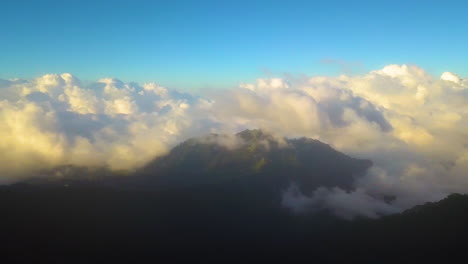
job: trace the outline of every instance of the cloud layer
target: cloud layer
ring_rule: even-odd
[[[428,74],[420,67],[404,65],[390,65],[360,76],[282,78],[260,79],[254,84],[241,84],[238,88],[227,91],[208,93],[201,97],[181,93],[151,83],[147,84],[125,83],[115,79],[103,79],[85,86],[71,74],[45,75],[33,80],[0,80],[0,160],[0,181],[6,182],[19,179],[33,170],[65,164],[92,166],[106,166],[117,171],[137,168],[157,156],[164,155],[173,146],[186,138],[212,132],[236,132],[245,128],[262,128],[280,136],[295,137],[304,136],[319,139],[352,156],[372,159],[375,165],[365,177],[356,182],[356,191],[348,193],[338,189],[317,191],[313,197],[300,197],[298,204],[307,201],[319,202],[334,208],[337,214],[351,216],[355,214],[372,216],[404,209],[421,202],[437,200],[452,192],[468,192],[468,81],[448,72],[437,78]],[[389,204],[381,202],[383,196],[397,196],[396,200]],[[294,206],[294,201],[288,198],[288,204]]]
[[[14,179],[28,174],[31,170],[51,167],[63,164],[70,164],[88,166],[105,166],[115,170],[133,169],[144,164],[153,158],[166,153],[171,146],[183,138],[197,133],[197,126],[203,123],[196,120],[193,114],[207,106],[207,101],[193,96],[172,91],[152,83],[141,86],[131,83],[126,84],[114,79],[103,79],[86,87],[70,74],[55,75],[49,74],[31,81],[9,81],[1,90],[4,99],[0,101],[0,136],[4,139],[0,143],[0,173],[4,181]]]

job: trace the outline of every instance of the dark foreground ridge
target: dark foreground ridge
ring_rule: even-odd
[[[2,263],[102,263],[132,263],[145,260],[173,263],[180,261],[198,261],[218,263],[233,262],[297,261],[330,262],[391,263],[395,261],[417,260],[426,262],[447,260],[464,252],[468,233],[468,196],[455,194],[439,202],[420,206],[402,213],[375,220],[364,219],[351,221],[342,220],[324,213],[295,215],[278,207],[261,205],[247,197],[238,196],[237,192],[220,188],[191,189],[154,193],[117,190],[92,186],[46,187],[21,184],[0,188],[0,207],[2,214],[0,223],[3,245],[1,249]]]

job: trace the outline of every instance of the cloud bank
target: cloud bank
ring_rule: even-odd
[[[105,166],[115,170],[131,170],[144,164],[153,158],[165,154],[173,146],[186,138],[212,132],[219,133],[231,133],[247,128],[261,128],[286,137],[310,137],[318,139],[351,156],[373,159],[374,166],[365,177],[356,181],[356,192],[320,189],[311,197],[300,197],[297,203],[287,197],[288,206],[319,203],[336,209],[335,213],[343,216],[364,215],[372,217],[404,209],[422,202],[440,199],[451,192],[468,192],[468,81],[453,73],[445,72],[438,79],[417,66],[401,65],[390,65],[360,76],[281,78],[258,79],[256,83],[246,83],[233,90],[209,93],[199,97],[165,88],[153,83],[146,84],[124,83],[116,79],[103,79],[85,86],[71,74],[48,74],[33,80],[0,80],[0,181],[7,182],[20,179],[33,170],[67,164],[90,166]],[[383,197],[397,196],[391,203],[383,203]]]
[[[142,165],[155,157],[165,154],[173,144],[177,143],[180,139],[197,133],[197,125],[202,126],[203,122],[197,122],[196,112],[207,106],[210,102],[187,94],[179,93],[151,83],[140,86],[133,83],[124,83],[115,79],[104,79],[85,87],[76,78],[69,74],[56,75],[48,74],[31,81],[16,80],[7,82],[1,89],[0,114],[0,135],[3,139],[0,143],[0,174],[3,181],[13,180],[27,175],[32,170],[51,167],[64,164],[70,164],[84,166],[104,166],[114,170],[130,170]]]

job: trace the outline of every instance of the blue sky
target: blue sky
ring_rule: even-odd
[[[0,21],[0,78],[30,78],[44,74],[69,72],[84,80],[94,80],[104,77],[116,77],[125,81],[155,81],[163,85],[180,89],[216,88],[235,86],[240,82],[253,80],[258,77],[283,74],[336,75],[344,72],[356,74],[376,69],[388,64],[417,64],[436,76],[446,70],[468,77],[468,3],[464,1],[293,1],[203,1],[118,1],[114,0],[98,1],[57,1],[53,0],[35,1],[7,0],[2,2]]]

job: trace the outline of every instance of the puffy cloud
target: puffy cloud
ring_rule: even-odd
[[[17,173],[26,172],[30,167],[45,163],[51,163],[60,160],[65,150],[64,145],[65,137],[54,132],[57,126],[54,113],[48,111],[34,103],[24,101],[16,103],[12,103],[7,101],[0,101],[0,136],[2,139],[0,142],[0,172],[3,181],[10,174],[16,175]]]
[[[393,128],[384,115],[384,111],[380,107],[361,97],[355,96],[351,90],[342,88],[347,84],[340,80],[322,77],[307,79],[289,83],[278,79],[268,80],[261,79],[255,84],[243,84],[240,88],[217,96],[213,108],[215,109],[214,114],[221,123],[230,125],[237,124],[236,130],[243,128],[253,128],[260,127],[284,136],[296,137],[305,136],[317,138],[323,141],[334,143],[342,147],[360,145],[364,147],[372,147],[382,134],[391,131]]]
[[[449,72],[445,72],[440,76],[441,80],[443,80],[453,82],[459,84],[461,81],[459,77],[455,74]]]
[[[246,128],[260,128],[273,132],[279,136],[316,138],[329,144],[337,149],[353,156],[372,159],[375,165],[366,176],[356,181],[354,193],[336,189],[319,189],[312,196],[299,199],[306,205],[310,200],[333,209],[342,216],[365,215],[371,217],[407,208],[416,204],[439,199],[452,192],[468,192],[468,82],[452,73],[445,73],[438,79],[416,66],[402,65],[390,65],[359,76],[282,78],[260,79],[253,83],[244,83],[235,89],[207,94],[201,98],[162,87],[153,83],[140,85],[107,78],[85,86],[70,74],[48,74],[33,80],[4,80],[0,81],[0,152],[0,172],[2,180],[16,179],[31,169],[67,164],[94,166],[106,166],[113,169],[132,169],[144,164],[156,156],[163,155],[174,145],[187,138],[213,132],[237,132]],[[237,143],[228,138],[220,138],[220,144],[234,147]],[[384,196],[397,196],[390,204],[381,202]]]
[[[197,111],[198,104],[203,105],[205,101],[189,95],[168,90],[155,84],[146,84],[141,87],[136,84],[124,83],[115,79],[103,79],[86,87],[77,79],[70,74],[49,74],[30,81],[5,81],[0,93],[4,99],[0,101],[0,135],[3,139],[0,143],[0,173],[3,182],[19,179],[28,175],[34,170],[65,164],[92,166],[104,166],[117,170],[131,170],[168,151],[172,145],[196,132],[199,126],[192,123],[198,118],[191,116],[190,110]]]

